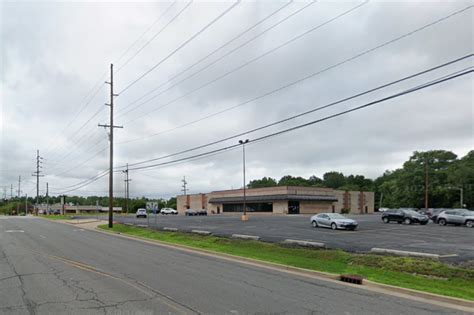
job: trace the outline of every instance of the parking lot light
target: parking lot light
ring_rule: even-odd
[[[245,144],[249,142],[249,139],[245,139],[247,140],[239,140],[239,143],[242,144],[243,152],[243,215],[241,216],[241,220],[244,221],[248,221],[248,218],[246,210],[246,179],[245,160]]]

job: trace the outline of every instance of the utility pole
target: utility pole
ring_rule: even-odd
[[[19,210],[21,199],[20,200],[21,188],[21,175],[19,175],[18,184],[18,189],[17,193],[18,195],[18,199],[16,215],[19,215]]]
[[[187,185],[187,180],[186,182],[185,176],[183,176],[182,183],[183,183],[181,187],[182,187],[181,192],[182,190],[186,201],[186,205],[185,206],[187,210],[189,207],[187,196],[187,190],[188,192]]]
[[[429,159],[425,158],[424,168],[425,174],[425,209],[428,209],[429,204],[428,199],[428,187],[429,183],[428,170],[428,160]]]
[[[182,190],[185,196],[187,195],[187,190],[188,192],[187,186],[187,182],[185,178],[185,177],[184,175],[182,180],[181,180],[183,184],[182,185]]]
[[[17,191],[18,197],[20,200],[21,186],[21,175],[19,175],[18,184],[18,189]]]
[[[110,103],[105,105],[110,107],[110,125],[105,124],[101,125],[101,124],[98,125],[99,127],[110,128],[109,137],[109,144],[110,148],[109,159],[109,215],[108,224],[109,228],[113,228],[113,132],[114,128],[123,128],[123,126],[114,126],[113,121],[113,107],[114,103],[113,101],[115,96],[118,96],[118,94],[114,94],[113,89],[113,64],[110,65],[110,82],[104,82],[110,85]]]
[[[39,195],[39,177],[43,177],[45,175],[40,175],[41,171],[39,169],[43,167],[41,165],[43,157],[42,158],[39,154],[39,150],[37,150],[36,165],[36,172],[35,172],[31,175],[36,177],[36,203],[34,208],[35,214],[36,215],[38,215]]]
[[[129,204],[128,199],[129,201],[129,183],[131,180],[130,178],[129,180],[129,175],[128,162],[126,165],[126,170],[122,172],[124,172],[126,176],[125,183],[125,191],[126,207],[126,211],[128,214],[129,210]]]
[[[46,214],[49,214],[49,190],[48,181],[46,184],[46,199],[47,205],[46,210]]]

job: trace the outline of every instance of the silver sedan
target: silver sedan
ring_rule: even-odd
[[[334,230],[338,229],[342,229],[355,230],[358,225],[357,221],[346,217],[338,213],[322,213],[312,216],[310,220],[313,227],[325,227],[330,228]]]

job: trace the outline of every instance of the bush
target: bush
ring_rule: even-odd
[[[348,208],[342,208],[341,210],[341,214],[346,214],[350,213],[350,209]]]

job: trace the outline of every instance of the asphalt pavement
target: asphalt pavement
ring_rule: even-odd
[[[270,313],[311,314],[457,314],[454,310],[365,290],[350,286],[237,263],[118,237],[38,218],[2,217],[0,221],[0,314],[54,314],[58,313],[77,314],[174,314],[178,313],[227,314],[266,314]]]
[[[462,262],[474,260],[474,228],[469,228],[462,226],[440,226],[431,222],[423,226],[416,224],[409,225],[393,223],[385,224],[381,221],[381,214],[359,215],[348,215],[360,223],[356,231],[333,230],[324,228],[311,228],[309,215],[287,215],[283,216],[267,215],[250,215],[250,220],[246,222],[241,222],[239,215],[220,215],[200,216],[164,215],[150,215],[148,219],[141,218],[137,219],[133,216],[115,216],[115,220],[124,223],[146,225],[160,229],[167,227],[177,228],[182,231],[189,231],[196,229],[209,231],[218,236],[230,236],[234,234],[246,234],[258,236],[264,241],[275,242],[280,242],[286,239],[306,240],[325,243],[328,248],[337,248],[352,252],[369,252],[373,247],[380,248],[428,253],[441,255],[443,260],[451,262]]]

